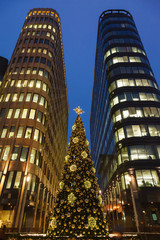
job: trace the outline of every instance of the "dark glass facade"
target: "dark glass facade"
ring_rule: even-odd
[[[159,194],[160,188],[160,92],[145,51],[133,19],[130,13],[124,10],[109,10],[102,13],[99,20],[94,80],[90,121],[91,147],[91,154],[96,168],[100,186],[103,191],[105,209],[112,221],[114,230],[129,231],[156,231],[160,229],[160,198]]]
[[[41,9],[33,9],[28,13],[12,56],[0,89],[0,227],[6,226],[8,231],[21,232],[46,232],[47,224],[48,219],[53,208],[57,187],[63,166],[64,158],[66,153],[68,124],[68,102],[64,62],[60,20],[58,13],[52,9]]]
[[[5,73],[8,66],[8,59],[5,58],[0,56],[0,84],[1,86],[1,82]]]

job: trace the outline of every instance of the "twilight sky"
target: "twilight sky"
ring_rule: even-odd
[[[0,30],[1,34],[0,43],[0,55],[10,60],[13,51],[17,41],[26,16],[30,9],[35,8],[47,7],[55,9],[60,14],[62,30],[62,36],[63,42],[66,73],[69,104],[69,121],[68,136],[70,137],[71,129],[77,114],[72,110],[79,105],[85,112],[82,117],[86,130],[88,140],[90,140],[90,131],[89,126],[91,102],[93,82],[96,47],[98,24],[98,18],[103,11],[110,9],[124,9],[129,11],[132,15],[134,19],[147,54],[156,79],[160,87],[160,6],[160,0],[75,0],[8,0],[4,1],[0,0],[0,7],[1,11],[0,18]]]

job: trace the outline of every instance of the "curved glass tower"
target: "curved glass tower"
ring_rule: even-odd
[[[57,186],[60,176],[66,151],[68,123],[68,103],[62,41],[60,21],[59,15],[55,10],[46,8],[42,9],[33,9],[28,13],[15,48],[0,89],[0,227],[6,224],[8,231],[29,232],[45,232],[49,215],[52,210]]]
[[[105,202],[105,209],[110,216],[113,222],[113,229],[127,231],[150,231],[151,227],[160,228],[160,218],[159,212],[160,208],[160,200],[158,196],[159,189],[160,153],[160,93],[148,59],[136,27],[133,18],[130,13],[124,10],[109,10],[102,13],[99,19],[98,33],[92,101],[90,123],[91,145],[91,153],[99,178],[99,182],[103,190]]]

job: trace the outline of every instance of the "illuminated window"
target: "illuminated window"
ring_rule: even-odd
[[[27,53],[30,53],[31,52],[31,48],[28,48],[27,51]]]
[[[41,82],[42,81],[38,80],[36,82],[36,88],[41,88]]]
[[[20,109],[16,109],[15,111],[14,118],[17,119],[18,118],[20,113]]]
[[[30,139],[32,134],[32,127],[26,127],[25,135],[25,139],[26,138]]]
[[[148,187],[159,186],[159,180],[158,175],[156,170],[138,170],[134,171],[136,172],[136,178],[138,186],[139,187]]]
[[[38,101],[38,100],[39,95],[38,94],[34,94],[33,97],[33,102],[37,103]]]
[[[26,102],[29,102],[31,99],[31,93],[27,93],[26,98]]]
[[[16,138],[17,137],[18,138],[22,138],[23,132],[23,126],[19,126],[18,129]]]
[[[44,106],[45,99],[43,99],[45,98],[41,96],[39,104],[43,106]]]
[[[6,136],[8,127],[6,126],[4,126],[1,134],[1,138],[5,138]]]
[[[7,184],[6,185],[6,189],[10,189],[11,187],[13,176],[14,172],[12,171],[10,171],[8,177]]]
[[[11,160],[15,161],[16,159],[17,161],[18,155],[18,154],[20,147],[14,147],[11,155]]]
[[[35,114],[36,110],[35,109],[31,109],[29,115],[29,119],[34,119],[35,118]]]
[[[25,48],[22,48],[21,52],[24,53],[25,52]]]
[[[41,111],[38,111],[37,120],[38,122],[42,122],[42,118],[43,114]]]
[[[35,129],[34,135],[33,139],[36,141],[40,140],[39,139],[39,132],[41,132],[37,129]]]
[[[48,27],[47,26],[45,23],[43,26],[44,29]]]
[[[24,80],[23,83],[23,87],[27,87],[28,80]]]
[[[17,171],[16,176],[13,188],[19,188],[20,186],[21,179],[22,173],[23,172],[18,172]]]
[[[2,160],[5,161],[7,160],[9,153],[10,150],[10,146],[6,146],[8,147],[5,147],[2,157]]]
[[[47,99],[45,102],[45,109],[47,109],[48,105]]]
[[[41,53],[42,52],[42,48],[38,48],[38,53]]]
[[[29,148],[27,147],[23,147],[21,152],[20,161],[24,162],[27,161],[28,151]]]
[[[9,136],[7,137],[12,138],[14,136],[15,128],[15,126],[11,126],[9,134]]]
[[[34,85],[34,80],[30,80],[30,82],[28,86],[31,87],[35,86]]]
[[[47,54],[47,49],[43,49],[43,53],[46,54]]]
[[[8,102],[10,97],[10,93],[6,95],[5,102]]]
[[[10,87],[11,85],[11,87],[14,86],[15,80],[12,80],[11,83]]]
[[[39,68],[38,75],[43,76],[44,72],[44,69],[43,68]]]
[[[32,51],[34,54],[36,52],[36,48],[33,48]]]
[[[12,115],[13,111],[13,109],[10,109],[8,110],[7,119],[10,119]]]
[[[32,69],[28,68],[27,67],[26,74],[30,74],[31,70]]]
[[[36,153],[37,151],[34,149],[31,150],[30,159],[30,163],[34,163],[33,164],[35,163]]]
[[[47,89],[47,84],[43,83],[43,88],[42,88],[46,93]]]
[[[28,109],[23,109],[22,111],[21,118],[23,118],[23,119],[27,117],[27,115]]]
[[[12,99],[12,100],[14,103],[17,99],[18,94],[16,93],[14,93]]]
[[[52,36],[51,35],[50,32],[47,32],[46,35],[48,37]]]
[[[22,102],[24,98],[24,93],[20,93],[19,100],[17,101]]]
[[[37,68],[35,66],[32,71],[32,74],[36,74],[37,72]]]

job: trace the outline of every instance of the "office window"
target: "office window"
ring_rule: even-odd
[[[26,74],[30,74],[31,73],[31,69],[29,67],[28,69],[27,67]]]
[[[10,171],[8,177],[7,184],[6,185],[6,189],[10,189],[11,187],[13,177],[14,171]]]
[[[28,109],[23,109],[22,111],[21,118],[23,118],[23,119],[27,117],[27,115]]]
[[[23,81],[19,80],[18,80],[16,85],[17,87],[21,87],[21,82]]]
[[[30,80],[30,82],[28,86],[31,88],[34,86],[34,80]]]
[[[44,106],[45,99],[43,99],[45,98],[41,96],[39,104],[43,106]]]
[[[136,172],[136,178],[138,186],[139,187],[148,187],[159,186],[159,180],[158,175],[156,170],[138,170],[134,171]]]
[[[1,134],[1,138],[5,138],[6,136],[8,127],[6,126],[4,126]]]
[[[38,80],[36,82],[36,88],[41,88],[41,82],[42,81]]]
[[[22,102],[24,98],[24,93],[20,93],[19,100],[17,101]]]
[[[124,138],[125,138],[124,132],[123,128],[120,128],[118,131],[118,139],[121,140]]]
[[[35,163],[36,153],[37,151],[34,149],[31,150],[30,159],[30,163],[34,163],[33,164]]]
[[[33,102],[37,103],[38,101],[38,100],[39,95],[38,94],[34,94],[33,97]]]
[[[40,38],[39,43],[43,43],[43,39],[41,39]]]
[[[14,103],[17,99],[18,94],[16,93],[14,93],[12,99],[12,100]]]
[[[32,70],[32,74],[36,74],[37,72],[37,68],[35,66]]]
[[[5,161],[7,160],[10,149],[10,146],[6,146],[8,147],[5,147],[2,157],[2,160]]]
[[[28,80],[24,80],[23,83],[22,87],[23,85],[23,87],[27,87]]]
[[[31,99],[31,93],[27,93],[26,98],[26,102],[29,102]]]
[[[9,136],[7,137],[12,138],[14,136],[15,128],[15,126],[11,126],[9,134]]]
[[[46,93],[47,89],[47,84],[43,83],[43,88],[42,88]]]
[[[35,53],[36,52],[36,48],[32,48],[32,52]]]
[[[20,74],[24,74],[25,68],[21,68]]]
[[[8,110],[7,119],[10,119],[12,115],[13,111],[13,109],[10,109]]]
[[[14,114],[14,118],[17,119],[18,118],[20,113],[20,109],[16,109]]]
[[[39,61],[39,57],[35,57],[35,63],[38,63]]]
[[[5,114],[5,108],[2,108],[0,112],[0,118],[4,116]]]
[[[37,37],[34,41],[34,43],[38,43],[38,40]]]
[[[48,37],[52,36],[51,35],[50,32],[47,32],[46,35]]]
[[[28,48],[27,51],[27,53],[30,53],[31,52],[31,48]]]
[[[20,63],[22,61],[22,57],[19,57],[18,59],[18,63]]]
[[[50,67],[51,65],[51,63],[48,59],[47,61],[47,66]]]
[[[40,68],[39,67],[38,74],[38,75],[43,76],[44,73],[44,69]]]
[[[29,119],[34,119],[36,110],[35,109],[31,109],[29,115]]]
[[[22,172],[18,172],[17,171],[16,176],[13,188],[17,188],[16,189],[20,187],[21,178],[22,174]]]
[[[33,61],[33,57],[30,57],[29,59],[29,63],[32,63]]]
[[[37,120],[38,122],[42,122],[43,113],[40,111],[38,111]]]
[[[48,78],[49,78],[49,72],[45,70],[45,77]]]
[[[19,126],[18,129],[16,138],[17,137],[18,138],[22,138],[23,132],[23,126]]]
[[[28,152],[29,148],[27,147],[23,147],[21,152],[20,161],[24,162],[27,161]]]
[[[47,49],[43,49],[43,53],[46,54],[47,54]]]
[[[42,52],[42,48],[38,48],[38,53],[41,53]]]
[[[37,129],[35,129],[34,135],[33,139],[36,141],[38,141],[39,137],[39,132],[41,132]]]
[[[11,155],[11,160],[13,160],[14,161],[18,159],[18,155],[20,147],[14,147]]]
[[[23,63],[24,62],[25,64],[28,60],[28,57],[24,57]]]
[[[46,62],[46,58],[41,57],[41,61],[39,61],[43,64],[47,63]]]
[[[8,102],[10,97],[10,93],[6,95],[5,102]]]
[[[26,127],[25,135],[25,139],[26,138],[30,139],[32,134],[32,127]]]

